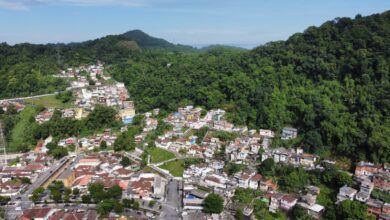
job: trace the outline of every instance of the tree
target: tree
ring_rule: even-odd
[[[313,220],[313,218],[307,214],[307,210],[306,210],[299,205],[296,205],[293,207],[292,214],[293,219],[298,220]]]
[[[338,218],[343,219],[366,220],[367,219],[375,219],[375,217],[367,215],[367,206],[357,201],[345,200],[343,201],[342,201],[338,209],[337,210],[337,214]]]
[[[274,172],[275,163],[273,159],[271,158],[267,158],[267,159],[263,161],[259,167],[259,173],[261,173],[261,174],[269,176],[273,174]]]
[[[119,185],[115,185],[110,188],[109,188],[107,192],[107,196],[114,199],[120,199],[122,196],[122,189]]]
[[[103,216],[107,216],[107,214],[113,210],[115,206],[115,201],[113,200],[102,200],[98,205],[98,206],[97,210],[99,214]]]
[[[120,162],[120,164],[124,167],[128,167],[131,163],[131,161],[128,157],[124,156],[123,156]]]
[[[221,213],[223,210],[224,205],[224,201],[222,197],[217,194],[211,193],[205,198],[203,206],[204,208],[204,212],[209,213]]]
[[[69,202],[70,200],[70,195],[72,194],[72,190],[69,188],[65,188],[63,194],[64,192],[64,199],[63,197],[64,201],[65,202]]]
[[[125,208],[131,208],[133,205],[135,201],[133,200],[135,199],[130,199],[124,198],[123,200],[122,198],[122,203]]]
[[[148,205],[151,209],[156,203],[156,201],[155,200],[151,200]]]
[[[59,159],[63,158],[64,156],[68,155],[68,151],[67,148],[61,147],[60,147],[59,146],[54,149],[50,150],[49,151],[48,153],[54,157],[54,158]]]
[[[31,180],[27,177],[22,177],[21,180],[22,184],[31,184]]]
[[[5,209],[2,207],[0,207],[0,219],[4,219],[7,220],[8,219],[7,216]]]
[[[87,124],[89,128],[94,129],[104,127],[110,127],[115,126],[117,125],[116,114],[117,114],[116,110],[110,107],[103,106],[99,105],[97,105],[92,112],[88,115],[87,120]]]
[[[101,141],[100,145],[100,149],[107,149],[107,142],[103,140],[104,141]]]
[[[91,198],[94,202],[98,202],[104,200],[106,197],[107,199],[106,193],[105,193],[103,184],[98,182],[94,182],[96,183],[93,183],[88,186],[88,190]]]
[[[244,214],[243,213],[242,209],[238,209],[236,212],[235,217],[236,220],[244,220],[245,218]]]
[[[140,206],[139,202],[137,201],[135,201],[132,207],[133,209],[138,210]]]
[[[117,201],[116,200],[114,207],[114,211],[118,214],[122,213],[124,208],[123,204]]]
[[[40,198],[42,193],[44,192],[44,188],[43,187],[40,187],[36,188],[33,192],[31,197],[30,198],[35,204],[38,200],[39,201]]]
[[[74,196],[76,196],[80,194],[80,190],[78,188],[74,188],[72,193],[73,193]]]
[[[338,171],[335,177],[335,181],[338,187],[340,187],[346,185],[351,185],[352,181],[352,176],[351,176],[347,173],[342,171]]]
[[[84,195],[86,194],[82,195],[81,200],[82,198],[82,203],[87,204],[91,203],[91,197],[88,195]]]
[[[51,190],[51,197],[54,201],[56,203],[60,202],[62,199],[62,195],[60,191],[56,189],[55,190]]]
[[[0,205],[4,205],[8,203],[11,199],[9,196],[0,196]]]

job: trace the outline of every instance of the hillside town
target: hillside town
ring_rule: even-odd
[[[335,175],[344,175],[353,181],[343,181],[334,189],[337,196],[331,205],[337,206],[348,200],[367,206],[367,213],[377,219],[390,219],[390,201],[384,199],[390,192],[390,164],[375,164],[363,161],[357,163],[353,173],[340,169],[334,159],[325,158],[306,150],[304,146],[294,146],[294,141],[300,137],[298,129],[286,125],[280,132],[269,129],[252,129],[229,122],[226,111],[222,109],[206,109],[194,106],[184,106],[171,113],[163,115],[160,109],[154,109],[149,112],[135,114],[136,106],[123,83],[113,81],[105,71],[104,65],[99,62],[97,64],[68,69],[59,73],[57,77],[72,78],[71,87],[74,107],[61,109],[45,108],[35,116],[35,122],[41,125],[51,121],[57,111],[61,118],[80,120],[86,117],[99,105],[116,109],[120,128],[101,127],[99,132],[86,136],[79,135],[56,138],[51,135],[38,141],[34,149],[10,159],[0,167],[0,193],[2,205],[9,219],[48,219],[52,220],[69,219],[124,219],[236,219],[239,213],[246,219],[256,219],[263,210],[271,216],[289,216],[298,209],[313,219],[322,219],[329,203],[324,202],[324,195],[330,194],[327,186],[320,181],[304,182],[298,190],[284,186],[283,177],[278,170],[290,170],[312,175],[324,176],[334,168]],[[69,153],[61,158],[49,154],[53,144],[61,148],[69,149]],[[132,134],[125,144],[132,146],[131,150],[117,150],[116,146],[123,136]],[[11,104],[19,111],[26,105],[22,102],[3,102],[1,106],[5,112]],[[216,197],[221,199],[221,210],[217,210],[218,205],[209,207],[210,200]]]

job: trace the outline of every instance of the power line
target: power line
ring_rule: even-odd
[[[2,125],[2,123],[0,120],[0,153],[2,150],[3,154],[3,161],[2,161],[5,166],[7,163],[6,145],[6,140],[4,136]]]

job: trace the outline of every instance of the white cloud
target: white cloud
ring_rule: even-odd
[[[11,10],[27,10],[34,6],[39,5],[63,5],[86,6],[109,6],[107,5],[115,6],[138,7],[144,7],[162,3],[170,3],[176,0],[0,0],[0,8],[3,8]]]
[[[17,1],[1,0],[0,1],[0,8],[3,8],[11,10],[22,11],[28,10],[28,8],[26,4],[24,2],[20,1],[21,2]]]

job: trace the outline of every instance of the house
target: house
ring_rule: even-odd
[[[371,193],[374,187],[374,183],[367,179],[363,181],[362,181],[360,185],[360,191],[364,192],[368,194],[372,194]]]
[[[57,179],[59,181],[63,182],[63,183],[65,187],[71,187],[76,178],[75,173],[72,169],[68,168],[66,168],[59,176]]]
[[[282,199],[284,195],[280,193],[276,193],[271,196],[271,201],[269,207],[269,211],[275,213],[276,213],[276,211],[280,208],[281,202]]]
[[[390,191],[390,172],[386,171],[381,171],[373,175],[373,181],[374,187],[380,189],[378,190],[386,191]]]
[[[292,209],[295,205],[297,203],[298,199],[290,195],[286,195],[288,194],[284,195],[283,196],[280,201],[280,205],[282,209],[288,211]]]
[[[95,167],[99,165],[101,162],[99,158],[84,158],[80,160],[76,166],[76,168],[80,166],[95,166]]]
[[[251,175],[246,173],[242,173],[237,179],[238,182],[238,186],[242,188],[248,188],[249,186],[249,181],[251,177]]]
[[[318,156],[310,154],[302,154],[300,160],[300,164],[305,167],[311,168],[315,167],[315,163],[317,162],[318,158]]]
[[[162,148],[164,149],[168,149],[172,143],[170,139],[163,137],[158,137],[155,142],[156,147]]]
[[[32,209],[28,209],[24,210],[22,216],[21,216],[17,219],[22,220],[48,220],[53,213],[57,211],[55,209],[47,208],[30,208]]]
[[[264,138],[274,138],[274,132],[270,130],[262,129],[260,129],[259,132],[260,136]]]
[[[382,207],[384,204],[385,203],[379,200],[374,199],[370,199],[366,202],[367,208],[367,212],[374,215],[378,217],[382,212]]]
[[[356,165],[355,172],[355,176],[359,177],[361,176],[365,176],[370,177],[374,175],[374,174],[378,172],[379,169],[380,168],[372,163],[367,162],[363,161],[361,161]]]
[[[42,124],[44,122],[46,122],[50,120],[53,115],[54,111],[53,109],[48,109],[38,114],[35,118],[35,119],[37,123]]]
[[[390,215],[390,203],[385,203],[384,205],[383,203],[382,210],[382,215],[389,217]]]
[[[366,192],[362,191],[360,191],[356,194],[355,199],[357,200],[364,203],[368,201],[367,200],[370,198],[370,194]]]
[[[356,194],[357,194],[357,190],[352,188],[345,185],[346,186],[341,187],[337,196],[337,199],[339,202],[342,201],[349,199],[349,200],[353,200]]]
[[[298,133],[296,128],[285,127],[284,129],[283,127],[281,139],[284,140],[288,140],[296,138]]]
[[[226,188],[226,184],[227,180],[225,177],[220,176],[216,174],[212,174],[214,175],[209,175],[204,178],[204,180],[205,184],[209,187],[224,188],[222,189]]]
[[[79,177],[73,182],[72,187],[72,189],[77,188],[81,191],[86,191],[88,187],[88,184],[91,183],[92,179],[93,176],[91,175],[83,175]]]
[[[254,143],[250,145],[250,152],[254,154],[257,154],[262,147],[261,145],[257,143]]]
[[[257,175],[252,176],[249,181],[249,188],[254,189],[258,189],[259,187],[260,181],[262,178],[263,177],[259,174],[255,174]]]
[[[261,191],[266,191],[264,192],[271,191],[275,191],[277,189],[277,185],[274,183],[273,183],[272,179],[268,179],[270,180],[262,180],[261,179],[260,184],[259,186]]]
[[[223,120],[219,121],[214,122],[214,129],[219,130],[230,132],[232,132],[234,126],[233,124]]]
[[[143,200],[162,199],[165,193],[165,186],[166,184],[164,180],[158,175],[150,173],[140,173],[142,174],[132,176],[129,182],[129,186],[126,191],[127,195],[131,198],[138,198]]]
[[[311,206],[308,209],[308,214],[314,218],[316,219],[320,219],[322,214],[325,210],[325,207],[321,205],[317,204],[315,204]]]
[[[62,116],[60,117],[65,118],[71,118],[75,117],[76,112],[75,111],[74,109],[65,109],[61,111]]]
[[[203,209],[203,202],[209,193],[207,192],[196,189],[194,189],[192,190],[184,196],[183,201],[183,209],[186,210],[199,210]]]

